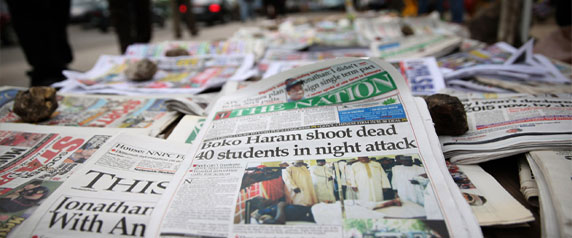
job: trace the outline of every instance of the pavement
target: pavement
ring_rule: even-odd
[[[115,32],[111,28],[107,33],[103,33],[95,29],[84,29],[79,25],[69,25],[68,32],[69,41],[72,47],[74,59],[69,68],[78,71],[86,71],[92,68],[100,55],[108,54],[113,55],[120,55],[119,44]],[[29,87],[29,79],[25,73],[31,68],[27,63],[23,52],[19,46],[13,46],[0,48],[0,86],[8,86]],[[191,37],[189,32],[183,27],[183,37],[177,40],[192,41],[201,41],[221,39],[225,39],[231,36],[241,27],[253,25],[256,24],[252,21],[246,23],[236,22],[206,26],[199,24],[200,32],[197,37]],[[171,24],[167,24],[164,28],[155,27],[153,32],[152,42],[158,42],[175,39]]]

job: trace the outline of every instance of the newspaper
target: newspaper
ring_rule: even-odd
[[[195,115],[204,116],[207,114],[206,109],[218,96],[218,93],[206,93],[202,94],[194,95],[192,96],[178,97],[166,100],[165,105],[169,110],[173,111],[177,111],[187,115]]]
[[[427,58],[410,59],[391,61],[391,64],[399,70],[412,90],[413,95],[429,95],[434,94],[445,88],[445,83],[436,62],[435,58],[429,57]],[[315,62],[309,61],[282,61],[280,62],[272,62],[269,66],[263,77],[263,78],[267,78],[278,73],[302,66],[310,64]]]
[[[457,165],[448,163],[449,172],[465,198],[471,207],[481,226],[504,225],[514,224],[528,222],[534,220],[533,214],[509,194],[491,175],[486,172],[478,165]]]
[[[442,144],[445,157],[450,158],[452,162],[459,164],[473,164],[534,150],[568,147],[572,146],[572,98],[556,98],[527,96],[529,97],[489,99],[471,99],[463,102],[467,116],[469,130],[461,136],[440,136],[439,139]]]
[[[279,237],[287,236],[316,237],[350,236],[354,233],[361,235],[391,230],[404,234],[417,232],[421,234],[439,236],[481,236],[479,225],[447,171],[433,128],[429,126],[428,110],[420,111],[419,100],[414,100],[402,77],[390,64],[374,59],[341,58],[301,67],[273,76],[236,92],[233,96],[220,98],[211,112],[187,156],[194,159],[185,160],[154,211],[147,236],[154,237],[161,235]],[[381,164],[388,160],[400,161],[400,168],[385,169]],[[409,181],[415,178],[422,182],[414,184]]]
[[[370,52],[368,49],[360,48],[354,48],[352,49],[344,49],[321,51],[305,52],[301,52],[289,50],[277,49],[271,49],[267,50],[265,56],[258,63],[257,68],[260,74],[266,78],[272,75],[285,70],[291,69],[291,68],[316,62],[321,60],[332,59],[340,57],[365,57],[370,56]],[[288,67],[283,70],[276,72],[277,69],[271,69],[270,67],[276,64],[285,65]],[[266,72],[272,70],[271,74],[267,75]]]
[[[36,210],[39,204],[43,203],[55,190],[84,164],[90,161],[92,154],[117,133],[117,129],[100,128],[96,130],[89,128],[75,128],[52,126],[39,126],[23,124],[1,123],[0,130],[0,237],[5,237],[9,234]]]
[[[572,208],[568,200],[570,196],[570,192],[572,188],[570,179],[572,176],[572,151],[568,150],[560,151],[533,151],[527,154],[527,159],[538,183],[541,218],[541,232],[543,237],[568,237],[572,236],[572,216],[570,212]]]
[[[195,116],[189,115],[185,115],[173,130],[167,139],[169,141],[175,141],[175,142],[191,144],[196,138],[205,121],[205,117]]]
[[[159,57],[163,57],[168,50],[181,48],[187,50],[189,54],[194,56],[211,55],[226,55],[249,54],[253,54],[258,58],[262,56],[266,47],[264,41],[262,40],[251,38],[243,38],[239,39],[232,39],[221,41],[203,41],[199,42],[189,41],[168,41],[152,44],[134,44],[129,46],[126,50],[125,55],[135,57],[150,57],[154,58]]]
[[[387,60],[406,59],[418,58],[431,56],[438,57],[443,56],[449,53],[459,46],[461,42],[461,38],[453,35],[430,34],[426,35],[411,36],[395,39],[391,39],[380,41],[372,42],[370,46],[373,56],[382,58]]]
[[[565,76],[549,59],[542,55],[532,53],[533,44],[532,39],[520,48],[516,49],[505,43],[498,43],[480,50],[475,50],[468,52],[462,52],[439,59],[440,64],[443,68],[444,78],[447,80],[464,78],[474,76],[493,78],[503,81],[519,83],[526,83],[537,82],[553,84],[555,89],[563,84],[570,83],[570,79]],[[513,89],[508,84],[505,89]],[[495,84],[501,84],[500,82]]]
[[[97,237],[114,237],[121,236],[144,237],[151,213],[154,209],[156,203],[174,174],[188,149],[188,145],[176,143],[150,137],[127,134],[121,134],[98,149],[87,163],[77,171],[42,203],[17,232],[14,237],[76,237],[80,236]]]
[[[471,50],[471,51],[455,53],[444,57],[439,58],[438,62],[440,67],[455,70],[466,68],[478,65],[492,65],[497,64],[499,65],[505,63],[510,57],[516,49],[512,46],[504,42],[499,42],[492,45],[478,49]]]
[[[162,57],[149,59],[157,64],[158,70],[150,81],[136,82],[128,80],[124,71],[132,64],[144,58],[139,57],[102,55],[90,71],[83,73],[68,71],[64,71],[64,75],[69,79],[54,85],[62,87],[61,92],[104,93],[126,94],[191,93],[198,93],[210,87],[219,87],[228,80],[244,80],[252,76],[250,72],[254,62],[254,55],[202,56]]]
[[[529,165],[525,158],[523,158],[518,160],[519,172],[520,190],[530,205],[537,207],[539,206],[538,199],[539,193],[537,184],[533,174]]]
[[[130,128],[147,128],[149,135],[153,136],[157,135],[170,123],[177,118],[177,113],[168,111],[165,106],[166,98],[162,98],[149,96],[140,96],[134,97],[120,96],[85,95],[63,94],[58,94],[58,108],[48,120],[37,123],[43,125],[75,126],[84,127]],[[12,110],[15,90],[20,90],[13,88],[2,88],[0,92],[3,96],[0,111],[0,122],[21,122],[21,119]]]
[[[354,20],[354,27],[360,43],[364,45],[368,45],[375,41],[386,40],[391,40],[404,37],[406,36],[402,29],[405,28],[409,29],[412,36],[428,35],[433,34],[454,35],[468,38],[466,30],[459,26],[439,20],[439,15],[432,15],[425,17],[402,18],[383,16],[374,18],[360,17]]]
[[[413,95],[419,96],[420,95],[431,95],[436,93],[445,88],[445,82],[434,57],[408,59],[396,61],[390,61],[401,73],[410,87]]]
[[[503,94],[514,93],[513,89],[508,89],[494,86],[490,84],[482,83],[481,81],[474,78],[469,78],[465,79],[450,79],[446,81],[447,88],[465,92],[470,93],[472,92],[477,93],[494,93]]]
[[[318,61],[300,60],[295,60],[290,61],[275,61],[269,62],[259,68],[260,71],[264,71],[264,73],[262,77],[264,79],[279,73],[285,71],[298,67],[311,64],[316,62]]]

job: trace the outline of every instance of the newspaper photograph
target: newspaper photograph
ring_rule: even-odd
[[[533,214],[508,193],[493,177],[477,165],[457,165],[448,163],[448,168],[451,175],[461,191],[464,197],[471,207],[481,226],[502,225],[515,224],[528,222],[534,220]]]
[[[388,230],[401,230],[402,234],[419,231],[426,234],[481,236],[478,224],[444,166],[444,158],[433,151],[426,122],[402,76],[388,63],[375,59],[341,58],[298,68],[275,75],[238,91],[231,97],[220,97],[209,115],[187,156],[194,159],[184,161],[154,212],[148,237],[163,236],[241,236],[257,237],[296,235],[302,237],[343,237],[351,229],[348,225],[360,222],[383,224],[386,218],[407,219],[400,227],[387,227]],[[320,181],[328,184],[341,183],[330,188],[315,188],[308,166],[326,165],[312,170],[327,176],[341,171],[336,166],[345,163],[352,163],[349,179],[340,180],[341,174]],[[385,158],[401,164],[386,172],[378,161]],[[303,219],[305,225],[294,227],[274,225],[290,220]],[[257,181],[264,181],[263,190],[246,191]],[[296,179],[304,181],[305,188],[296,187]],[[315,209],[328,210],[337,214],[328,215]],[[410,227],[425,228],[405,231],[408,223]],[[280,164],[288,165],[290,169],[280,170]],[[352,223],[348,219],[354,215],[358,221]],[[266,222],[273,225],[262,226],[253,225]],[[283,175],[285,170],[292,172],[290,177]],[[309,221],[310,211],[315,222]],[[302,191],[312,191],[314,195],[309,195]],[[342,181],[346,186],[344,195]],[[392,174],[391,181],[386,173]]]
[[[145,128],[149,131],[149,135],[154,136],[158,134],[171,122],[176,119],[177,113],[168,111],[165,105],[166,98],[143,96],[132,97],[126,96],[59,94],[57,96],[58,104],[58,108],[48,120],[37,123],[43,125],[52,125],[82,127],[130,128]],[[1,113],[0,122],[22,122],[18,115],[12,111],[14,96],[9,99],[7,97],[3,98],[4,104],[0,110],[7,113]],[[0,92],[6,96],[5,92],[13,92],[13,89],[7,89]]]
[[[120,134],[115,139],[111,140],[101,147],[81,169],[77,171],[42,203],[17,232],[16,237],[76,237],[80,236],[97,237],[116,237],[120,236],[143,237],[147,229],[148,221],[156,203],[174,174],[188,149],[187,145],[167,141],[160,139],[129,134]]]
[[[392,219],[396,221],[403,219],[410,221],[416,218],[421,223],[428,221],[435,225],[440,224],[441,229],[437,230],[430,229],[416,232],[426,232],[440,237],[449,236],[431,188],[427,188],[428,180],[426,173],[417,155],[397,155],[372,157],[362,156],[355,158],[305,160],[274,162],[248,163],[243,177],[235,214],[235,224],[267,225],[306,225],[310,224],[329,225],[342,225],[345,220],[360,219]],[[389,226],[385,229],[393,230],[398,228]]]
[[[144,59],[136,57],[103,55],[98,60],[92,69],[84,73],[69,71],[64,72],[68,79],[57,84],[63,87],[60,92],[91,92],[125,94],[164,93],[198,93],[207,88],[219,86],[228,80],[244,80],[251,76],[247,74],[254,63],[254,55],[204,56],[192,56],[164,57],[148,59],[155,63],[158,69],[150,81],[136,82],[128,79],[127,69],[132,68],[135,63]]]
[[[452,163],[463,164],[473,164],[537,149],[544,149],[568,147],[572,146],[572,100],[568,98],[530,97],[488,99],[474,99],[463,102],[467,116],[469,130],[461,136],[440,136],[439,139],[442,144],[445,157],[450,158]]]
[[[0,128],[0,237],[6,237],[35,211],[39,205],[76,171],[89,161],[92,156],[102,145],[116,134],[118,130],[108,129],[95,130],[88,128],[74,128],[38,126],[22,124],[1,123]]]

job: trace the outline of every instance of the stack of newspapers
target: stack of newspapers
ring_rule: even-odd
[[[301,67],[272,76],[217,100],[199,132],[187,126],[186,131],[173,133],[176,138],[193,144],[179,144],[170,138],[166,141],[119,131],[98,133],[89,127],[90,133],[72,130],[50,134],[51,128],[33,129],[3,124],[0,131],[36,139],[5,141],[12,151],[36,156],[18,157],[19,174],[34,164],[34,158],[55,158],[53,167],[68,171],[57,184],[31,181],[37,178],[12,180],[13,191],[31,190],[49,194],[14,232],[14,236],[110,236],[127,235],[153,237],[174,235],[232,237],[350,237],[356,234],[385,233],[443,237],[482,237],[478,221],[447,167],[425,103],[422,99],[413,97],[401,74],[389,63],[373,58],[340,58]],[[467,194],[486,194],[491,180],[479,175],[481,171],[466,167],[461,170],[473,179],[474,187],[461,186]],[[316,188],[313,182],[332,183],[333,190]],[[381,165],[383,161],[401,163],[386,171]],[[46,177],[58,175],[53,171],[47,170],[39,175]],[[3,178],[8,178],[15,170],[4,170]],[[105,136],[96,142],[92,134]],[[196,123],[185,119],[182,123],[188,125]],[[527,219],[524,212],[519,219]]]
[[[569,87],[570,79],[559,68],[566,67],[565,64],[550,60],[546,57],[542,55],[533,53],[533,40],[531,40],[518,49],[508,44],[501,42],[485,47],[457,53],[443,57],[438,60],[448,87],[465,91],[495,93],[512,93],[516,92],[521,93],[535,94],[556,93],[571,93],[572,89]]]
[[[572,214],[569,212],[572,211],[572,204],[568,201],[570,197],[570,190],[572,186],[571,180],[572,176],[572,152],[568,146],[568,150],[552,151],[532,151],[526,154],[526,158],[535,177],[539,192],[540,215],[542,224],[542,228],[541,232],[543,237],[572,237]]]
[[[469,130],[461,136],[439,136],[446,159],[450,158],[451,162],[462,164],[474,164],[534,150],[546,150],[572,147],[572,98],[568,95],[560,95],[561,97],[536,96],[517,94],[493,99],[477,98],[467,98],[462,101],[466,111]]]

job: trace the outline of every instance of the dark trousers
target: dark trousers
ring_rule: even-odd
[[[67,29],[70,13],[70,0],[37,0],[33,1],[11,0],[6,0],[10,12],[14,30],[16,34],[27,61],[33,69],[27,73],[31,79],[31,86],[45,86],[64,79],[62,72],[73,59],[71,47],[68,42]]]
[[[114,27],[119,39],[121,53],[124,53],[128,46],[134,43],[147,43],[151,40],[152,32],[151,5],[151,0],[108,0],[111,19],[111,22]]]

